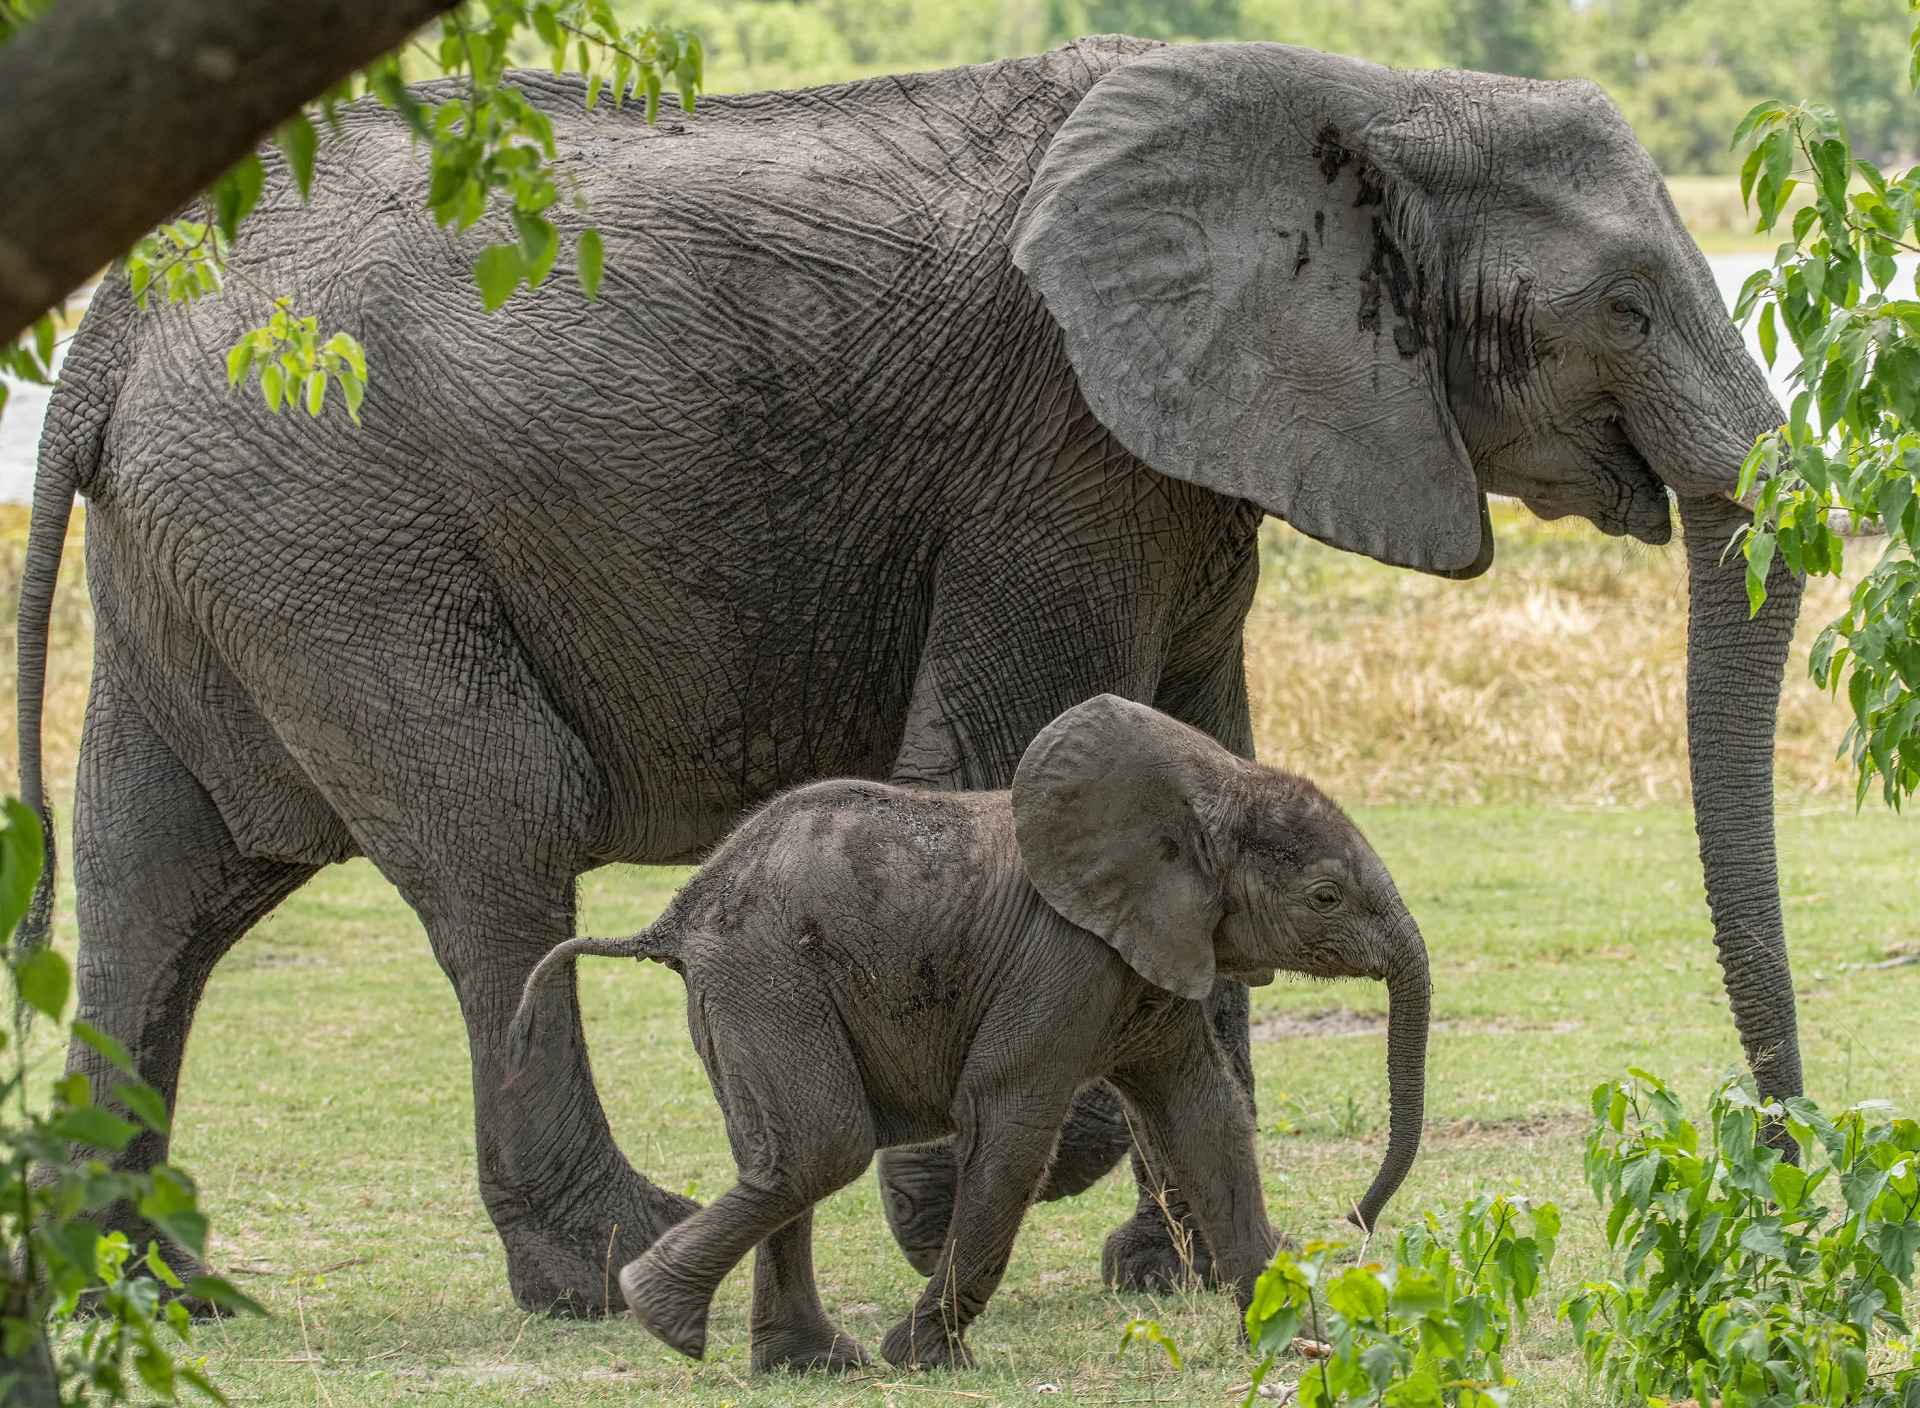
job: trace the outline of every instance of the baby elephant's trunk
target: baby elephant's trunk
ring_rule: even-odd
[[[653,932],[657,925],[636,934],[619,938],[578,937],[558,945],[542,958],[529,975],[523,988],[523,994],[509,1031],[507,1075],[502,1088],[511,1087],[524,1071],[534,1043],[536,1018],[541,991],[555,970],[583,955],[620,958],[678,960],[677,947]]]
[[[1370,1232],[1379,1213],[1403,1181],[1417,1154],[1423,1128],[1425,1064],[1430,1012],[1430,991],[1427,954],[1417,928],[1409,916],[1405,921],[1408,942],[1387,976],[1390,1009],[1387,1047],[1390,1093],[1390,1128],[1387,1151],[1382,1165],[1351,1218]]]

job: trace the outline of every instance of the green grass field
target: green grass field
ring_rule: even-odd
[[[201,1327],[197,1346],[235,1402],[339,1407],[394,1402],[569,1404],[604,1402],[962,1404],[1040,1401],[1034,1385],[1057,1385],[1061,1401],[1224,1403],[1248,1375],[1229,1299],[1205,1293],[1155,1298],[1109,1294],[1097,1280],[1099,1241],[1131,1208],[1129,1181],[1116,1173],[1080,1197],[1033,1210],[1003,1287],[972,1334],[981,1367],[964,1375],[756,1378],[747,1373],[746,1268],[722,1287],[706,1363],[684,1362],[628,1322],[555,1322],[516,1311],[475,1185],[468,1066],[454,999],[411,912],[364,861],[327,872],[242,943],[215,974],[191,1043],[178,1114],[177,1160],[199,1176],[216,1229],[212,1260],[274,1311]],[[1551,1293],[1608,1265],[1579,1168],[1587,1091],[1632,1063],[1667,1074],[1696,1099],[1739,1052],[1714,966],[1688,812],[1677,808],[1595,812],[1534,806],[1372,808],[1358,813],[1423,925],[1433,954],[1436,1003],[1426,1150],[1389,1216],[1496,1188],[1559,1200],[1569,1225]],[[1920,967],[1843,972],[1919,935],[1911,821],[1843,809],[1782,817],[1782,857],[1812,1094],[1831,1103],[1883,1094],[1911,1110],[1920,1080]],[[1299,1238],[1332,1234],[1378,1160],[1385,1107],[1383,1038],[1358,1019],[1323,1024],[1358,1034],[1283,1037],[1307,1015],[1385,1011],[1377,985],[1283,982],[1255,994],[1262,1158],[1274,1221]],[[680,980],[659,967],[588,959],[581,974],[597,1075],[621,1146],[655,1180],[711,1198],[733,1177],[718,1115],[685,1035]],[[869,1175],[822,1209],[817,1250],[827,1305],[871,1348],[921,1285],[891,1245]],[[604,933],[640,925],[658,912],[682,872],[612,868],[583,881],[584,927]],[[1589,1398],[1562,1331],[1533,1330],[1513,1360],[1524,1404]],[[1114,1350],[1134,1316],[1158,1317],[1186,1352],[1176,1373],[1157,1349]]]
[[[1246,655],[1260,755],[1308,772],[1357,811],[1423,925],[1434,956],[1436,1012],[1426,1150],[1388,1217],[1488,1189],[1519,1189],[1561,1202],[1568,1227],[1551,1294],[1609,1265],[1579,1170],[1587,1091],[1632,1063],[1666,1074],[1697,1102],[1739,1052],[1714,963],[1686,792],[1684,570],[1680,557],[1496,507],[1497,567],[1474,583],[1437,582],[1332,551],[1269,524]],[[768,1380],[747,1374],[745,1272],[722,1288],[709,1362],[683,1363],[628,1322],[558,1323],[516,1312],[475,1184],[468,1064],[454,1000],[413,915],[366,863],[330,870],[239,945],[214,976],[188,1055],[175,1156],[201,1179],[217,1234],[212,1259],[275,1312],[202,1327],[198,1346],[235,1402],[336,1408],[392,1402],[573,1404],[599,1402],[978,1404],[1038,1401],[1036,1383],[1081,1403],[1224,1402],[1248,1376],[1229,1301],[1209,1293],[1152,1300],[1106,1293],[1096,1275],[1101,1238],[1132,1210],[1129,1180],[1116,1174],[1078,1198],[1034,1210],[1002,1290],[972,1334],[982,1368],[958,1377]],[[1783,876],[1811,1092],[1825,1104],[1880,1095],[1920,1109],[1920,966],[1859,972],[1897,942],[1920,947],[1916,824],[1871,805],[1855,817],[1847,769],[1830,761],[1848,711],[1806,681],[1805,650],[1846,589],[1824,581],[1810,589],[1783,703],[1778,758]],[[1275,1221],[1301,1239],[1331,1233],[1379,1159],[1385,1098],[1380,989],[1283,982],[1256,995],[1261,1148]],[[636,1165],[664,1184],[710,1199],[733,1177],[717,1112],[686,1038],[678,979],[658,967],[588,960],[583,973],[596,1066],[617,1135]],[[818,1253],[828,1305],[871,1347],[921,1288],[890,1243],[869,1176],[822,1210]],[[62,816],[67,813],[92,634],[76,525],[55,613],[46,759]],[[637,927],[661,909],[679,873],[618,868],[585,879],[584,924],[598,933]],[[1564,1338],[1548,1323],[1511,1359],[1525,1406],[1589,1398]],[[24,511],[0,511],[0,787],[10,787],[12,678],[4,636],[24,542]],[[1134,1316],[1158,1317],[1187,1353],[1177,1374],[1154,1348],[1114,1352]],[[59,1062],[42,1024],[44,1070]]]

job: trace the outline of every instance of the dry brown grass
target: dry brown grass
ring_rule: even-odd
[[[1685,689],[1686,566],[1678,543],[1662,550],[1603,536],[1580,520],[1543,524],[1515,506],[1495,508],[1498,554],[1488,575],[1466,584],[1417,575],[1326,548],[1271,520],[1263,531],[1261,588],[1247,626],[1247,660],[1257,743],[1262,759],[1307,773],[1342,800],[1354,803],[1465,803],[1551,799],[1579,805],[1639,805],[1686,800]],[[1844,604],[1844,589],[1829,578],[1810,584],[1783,698],[1778,759],[1780,792],[1789,802],[1851,801],[1851,769],[1832,759],[1849,714],[1806,676],[1806,655],[1813,636]],[[1857,571],[1870,551],[1854,553]]]
[[[1684,801],[1687,791],[1684,716],[1685,566],[1678,547],[1659,550],[1604,537],[1577,520],[1545,525],[1504,506],[1494,516],[1500,549],[1492,571],[1474,583],[1454,583],[1397,570],[1323,547],[1271,520],[1264,531],[1262,584],[1247,628],[1248,669],[1260,756],[1316,777],[1333,795],[1353,803],[1557,800],[1582,806]],[[1824,579],[1811,585],[1783,705],[1779,766],[1783,798],[1796,803],[1850,801],[1850,772],[1832,758],[1847,712],[1807,680],[1804,659],[1812,635],[1839,610],[1843,589]],[[45,727],[46,766],[51,790],[63,807],[70,795],[91,661],[92,620],[82,566],[83,518],[75,514],[54,614]],[[13,625],[29,515],[23,506],[0,505],[0,790],[16,788]]]

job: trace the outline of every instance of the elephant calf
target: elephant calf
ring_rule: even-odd
[[[684,974],[691,1031],[722,1109],[740,1176],[734,1189],[670,1229],[619,1275],[637,1320],[675,1350],[701,1357],[711,1297],[730,1268],[757,1246],[751,1335],[753,1368],[844,1369],[871,1361],[825,1314],[812,1276],[811,1207],[860,1175],[877,1149],[953,1139],[960,1181],[944,1251],[917,1306],[885,1336],[881,1353],[895,1365],[965,1366],[964,1332],[994,1290],[1076,1092],[1103,1076],[1122,1093],[1140,1132],[1196,1215],[1220,1273],[1244,1302],[1277,1241],[1264,1209],[1249,1108],[1212,1033],[1202,1002],[1219,976],[1267,984],[1278,967],[1320,977],[1384,977],[1389,985],[1392,1130],[1385,1162],[1355,1212],[1367,1226],[1404,1177],[1419,1143],[1428,1004],[1427,960],[1421,937],[1381,862],[1345,815],[1307,780],[1238,759],[1204,734],[1140,705],[1105,694],[1059,715],[1026,749],[1009,792],[943,794],[860,781],[825,781],[782,795],[737,828],[646,932],[618,940],[580,938],[556,947],[531,974],[512,1030],[513,1069],[529,1054],[537,1012],[562,1008],[546,979],[581,953],[655,959]]]

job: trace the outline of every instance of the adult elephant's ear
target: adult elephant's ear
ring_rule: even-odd
[[[1213,933],[1223,915],[1220,888],[1231,833],[1232,783],[1239,761],[1210,738],[1150,708],[1103,694],[1061,714],[1032,741],[1016,770],[1012,791],[1016,838],[1028,876],[1044,900],[1063,917],[1105,939],[1136,972],[1159,987],[1189,998],[1205,998],[1214,983]]]
[[[1011,255],[1064,331],[1067,352],[1090,408],[1127,448],[1157,471],[1253,501],[1313,537],[1390,563],[1448,575],[1471,575],[1492,560],[1483,497],[1446,399],[1431,307],[1440,274],[1424,242],[1425,196],[1401,175],[1405,132],[1429,138],[1408,76],[1360,61],[1277,44],[1237,43],[1170,47],[1111,72],[1094,85],[1051,141],[1013,227]]]

